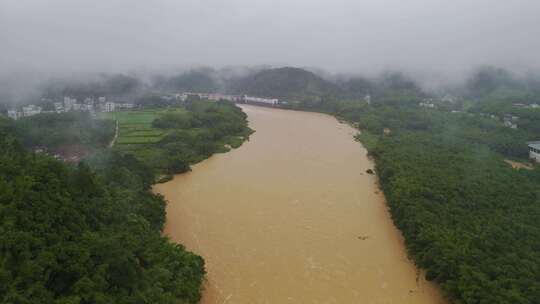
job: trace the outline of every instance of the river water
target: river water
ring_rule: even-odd
[[[438,288],[426,281],[407,258],[401,235],[392,223],[382,195],[378,190],[375,177],[364,173],[374,165],[366,155],[366,150],[353,139],[354,129],[330,116],[321,114],[290,111],[242,105],[248,115],[251,128],[256,131],[242,147],[225,154],[216,155],[194,166],[192,172],[176,176],[172,181],[154,186],[154,190],[164,195],[168,201],[165,234],[205,258],[208,272],[202,303],[208,304],[223,303],[387,303],[405,304],[444,303]]]

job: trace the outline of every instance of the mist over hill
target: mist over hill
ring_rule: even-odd
[[[269,69],[261,71],[255,75],[246,77],[236,84],[232,89],[235,92],[261,96],[265,96],[278,98],[295,99],[303,100],[317,98],[326,95],[336,95],[340,96],[345,94],[342,88],[333,83],[328,81],[313,73],[300,68],[284,67],[283,68]]]
[[[203,67],[177,71],[162,71],[122,73],[34,74],[24,70],[0,78],[0,104],[3,110],[13,106],[40,103],[44,100],[58,100],[66,96],[82,99],[89,97],[105,96],[114,100],[141,103],[159,103],[162,94],[172,95],[181,92],[197,92],[243,94],[302,102],[306,105],[335,99],[362,100],[368,95],[376,99],[404,98],[415,104],[422,98],[437,97],[450,95],[475,102],[492,99],[529,103],[540,102],[540,73],[519,73],[498,67],[490,66],[479,67],[463,77],[459,82],[450,81],[441,83],[434,87],[416,74],[396,70],[373,75],[360,73],[350,74],[338,74],[312,68],[255,66],[251,67],[232,66],[225,68]]]

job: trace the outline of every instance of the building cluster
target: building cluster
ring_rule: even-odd
[[[535,103],[531,104],[519,103],[514,103],[511,105],[515,108],[525,108],[536,109],[540,108],[540,105],[539,105]]]
[[[540,141],[536,141],[534,142],[530,142],[528,143],[529,155],[530,159],[531,159],[539,163],[540,163]]]
[[[243,102],[246,103],[250,104],[250,103],[254,104],[273,105],[277,105],[279,104],[279,100],[277,99],[267,98],[255,97],[244,95],[243,98]]]
[[[428,98],[423,99],[423,101],[419,103],[420,108],[421,107],[430,108],[436,108],[438,104],[439,105],[446,104],[455,104],[458,102],[458,98],[452,95],[447,94],[442,97]]]
[[[364,100],[368,105],[371,105],[371,95],[365,95]]]
[[[419,103],[420,108],[421,107],[430,108],[435,108],[435,104],[429,101],[427,101]]]
[[[245,95],[232,95],[213,93],[200,93],[188,92],[184,92],[176,95],[176,100],[183,102],[187,100],[191,96],[196,96],[202,99],[207,99],[213,101],[225,100],[238,103],[256,104],[265,105],[270,105],[274,106],[279,104],[281,102],[277,99],[273,98],[269,98],[257,97]]]
[[[67,96],[63,98],[63,102],[52,102],[53,110],[46,111],[45,112],[41,106],[31,105],[24,106],[20,109],[12,109],[8,110],[8,117],[16,120],[22,117],[27,117],[42,113],[55,113],[78,112],[88,112],[92,113],[99,112],[112,112],[125,109],[127,110],[132,109],[136,106],[132,103],[118,102],[107,101],[105,97],[100,97],[96,99],[91,97],[86,98],[80,102],[77,99]]]
[[[519,117],[511,114],[505,114],[502,116],[502,121],[504,126],[509,128],[516,129],[518,128],[517,122],[519,121]],[[501,118],[498,116],[493,114],[485,113],[479,113],[478,115],[482,116],[480,117],[485,117],[497,120],[499,120],[500,122]]]
[[[202,93],[188,92],[184,92],[180,94],[175,95],[177,100],[183,102],[187,100],[189,96],[196,96],[202,99],[207,99],[213,101],[225,100],[233,102],[240,102],[242,98],[242,96],[238,95],[232,95],[213,93]]]
[[[507,127],[514,129],[517,129],[518,127],[516,122],[519,120],[519,117],[511,114],[505,114],[503,117],[503,124]]]

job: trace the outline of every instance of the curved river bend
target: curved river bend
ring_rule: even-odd
[[[385,205],[383,195],[377,192],[376,177],[363,173],[374,165],[367,157],[365,149],[352,138],[356,130],[328,115],[248,106],[242,106],[249,118],[251,128],[257,131],[242,147],[225,154],[216,155],[194,166],[192,172],[176,176],[173,181],[155,186],[154,190],[164,195],[168,201],[165,234],[205,258],[208,272],[202,304],[221,303],[395,303],[403,304],[444,303],[438,289],[418,275],[414,264],[408,260],[400,233],[394,226]]]

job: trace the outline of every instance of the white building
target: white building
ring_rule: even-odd
[[[74,106],[77,102],[77,99],[68,97],[66,97],[68,96],[64,97],[64,108],[66,112],[72,111]]]
[[[232,102],[237,101],[240,99],[240,96],[233,95],[215,94],[208,94],[208,97],[206,97],[210,100],[217,101],[221,100],[234,101]]]
[[[115,103],[115,105],[114,109],[132,109],[136,106],[132,103]]]
[[[17,110],[8,110],[7,115],[8,117],[13,119],[16,120],[19,118],[20,114]]]
[[[63,103],[59,102],[57,102],[53,103],[53,104],[56,112],[59,113],[64,112],[64,108]]]
[[[535,141],[537,142],[529,142],[528,145],[529,151],[529,155],[530,159],[532,159],[540,163],[540,141]]]
[[[105,105],[104,111],[107,112],[114,112],[116,107],[116,104],[113,102],[106,102]]]
[[[42,109],[41,107],[33,105],[29,105],[22,108],[22,112],[24,117],[27,117],[39,114],[40,112],[41,114]]]
[[[508,128],[516,129],[518,128],[517,124],[516,124],[509,120],[505,120],[504,123],[503,123],[505,127],[510,127]]]
[[[84,99],[83,104],[90,105],[94,105],[94,103],[95,103],[93,98],[88,97]]]
[[[213,101],[225,100],[233,102],[242,102],[244,99],[244,97],[239,95],[230,95],[215,93],[202,93],[188,92],[184,92],[181,94],[177,94],[176,96],[176,100],[178,101],[182,101],[182,102],[186,101],[189,96],[197,96],[201,99],[207,99]]]
[[[177,102],[185,102],[187,99],[188,95],[185,93],[181,93],[183,94],[176,94],[175,97]]]
[[[364,100],[369,106],[371,103],[371,97],[370,95],[366,95],[364,98]]]
[[[106,102],[106,97],[99,97],[98,100],[99,104],[100,102],[101,104]]]
[[[419,103],[419,106],[422,107],[431,108],[435,108],[435,104],[427,102],[423,102]]]
[[[244,96],[244,102],[246,103],[250,103],[272,105],[278,105],[279,101],[278,99],[274,99],[257,97],[247,96],[248,95]]]
[[[443,97],[442,97],[441,101],[449,103],[453,103],[452,104],[456,102],[456,97],[453,96],[449,94],[447,94]]]

